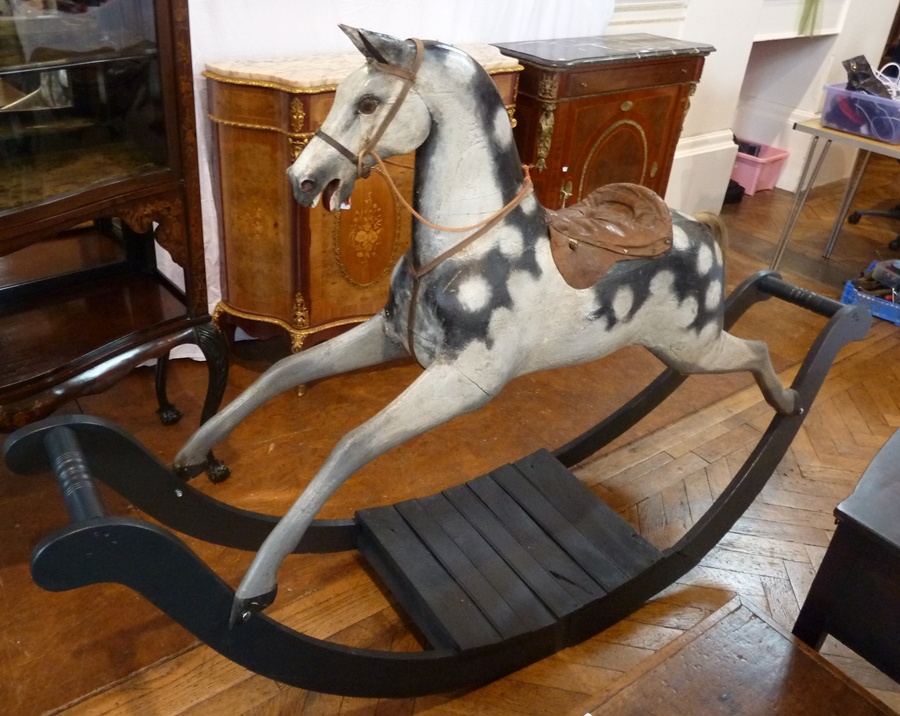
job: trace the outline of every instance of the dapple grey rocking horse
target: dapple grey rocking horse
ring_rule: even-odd
[[[416,150],[415,206],[425,220],[415,224],[411,251],[396,267],[384,311],[338,338],[282,360],[195,434],[174,459],[180,475],[196,472],[212,447],[255,407],[295,385],[412,354],[425,370],[393,403],[344,437],[284,518],[238,510],[194,488],[120,428],[92,416],[65,415],[30,425],[8,436],[3,457],[14,473],[54,472],[73,522],[42,539],[32,554],[31,575],[45,589],[61,591],[106,581],[130,586],[219,653],[260,674],[301,688],[357,696],[402,698],[481,685],[592,636],[623,618],[694,567],[742,515],[782,459],[841,346],[864,337],[872,318],[862,306],[847,306],[784,282],[772,271],[752,275],[723,301],[723,255],[708,225],[667,210],[658,198],[633,185],[611,185],[561,213],[543,212],[516,155],[506,112],[487,74],[463,52],[439,43],[401,40],[344,27],[369,62],[342,83],[324,127],[288,172],[298,201],[310,207],[320,198],[333,210],[351,193],[356,178],[388,156]],[[545,449],[439,493],[356,512],[351,519],[315,520],[322,503],[361,465],[419,433],[486,403],[517,375],[600,357],[630,343],[646,346],[669,367],[633,399],[552,455]],[[567,470],[618,437],[661,403],[690,373],[750,370],[777,414],[742,467],[683,537],[663,551],[652,545]],[[418,629],[428,648],[405,652],[350,647],[304,635],[261,612],[274,598],[277,571],[286,554],[358,550]],[[755,302],[774,297],[830,318],[811,347],[789,390],[780,385],[763,343],[737,339],[724,330]],[[236,593],[185,544],[156,523],[106,514],[93,480],[100,479],[157,522],[205,541],[258,553]]]
[[[429,223],[415,222],[410,253],[396,266],[385,310],[340,337],[278,362],[223,411],[204,424],[177,455],[175,465],[183,470],[202,463],[210,449],[260,404],[293,386],[412,354],[425,369],[422,375],[379,414],[346,435],[264,544],[237,591],[233,619],[269,605],[274,597],[277,571],[329,496],[362,465],[414,436],[486,404],[516,375],[596,359],[631,343],[645,346],[668,366],[684,373],[752,372],[769,403],[780,413],[791,414],[798,406],[795,392],[782,386],[773,369],[764,343],[739,339],[723,330],[724,257],[709,226],[673,212],[670,249],[658,257],[618,263],[595,285],[575,290],[563,279],[552,257],[546,215],[531,191],[516,150],[508,114],[489,76],[474,60],[456,48],[436,42],[402,41],[385,35],[343,27],[368,63],[341,82],[328,118],[288,172],[296,200],[306,207],[321,201],[333,212],[350,196],[357,176],[367,173],[377,159],[416,151],[415,208]],[[444,227],[470,227],[466,238]]]

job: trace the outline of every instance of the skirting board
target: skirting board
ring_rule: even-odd
[[[721,208],[738,149],[733,141],[731,130],[720,130],[707,134],[682,138],[677,145],[665,199],[669,206],[690,214],[702,211],[718,212]]]

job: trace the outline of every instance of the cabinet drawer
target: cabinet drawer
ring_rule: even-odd
[[[560,83],[560,97],[565,98],[569,97],[574,98],[626,90],[636,90],[674,84],[684,84],[698,80],[703,58],[690,58],[682,61],[672,62],[652,62],[648,61],[623,63],[600,69],[575,71],[562,75]]]

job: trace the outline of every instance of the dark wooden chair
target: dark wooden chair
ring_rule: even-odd
[[[829,633],[893,679],[900,682],[900,430],[886,443],[863,474],[853,493],[835,509],[837,528],[793,630],[793,634],[817,650]]]

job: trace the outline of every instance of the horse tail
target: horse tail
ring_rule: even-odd
[[[724,257],[726,253],[728,245],[728,233],[726,225],[719,215],[709,212],[704,211],[696,214],[694,218],[710,230],[719,246]]]

